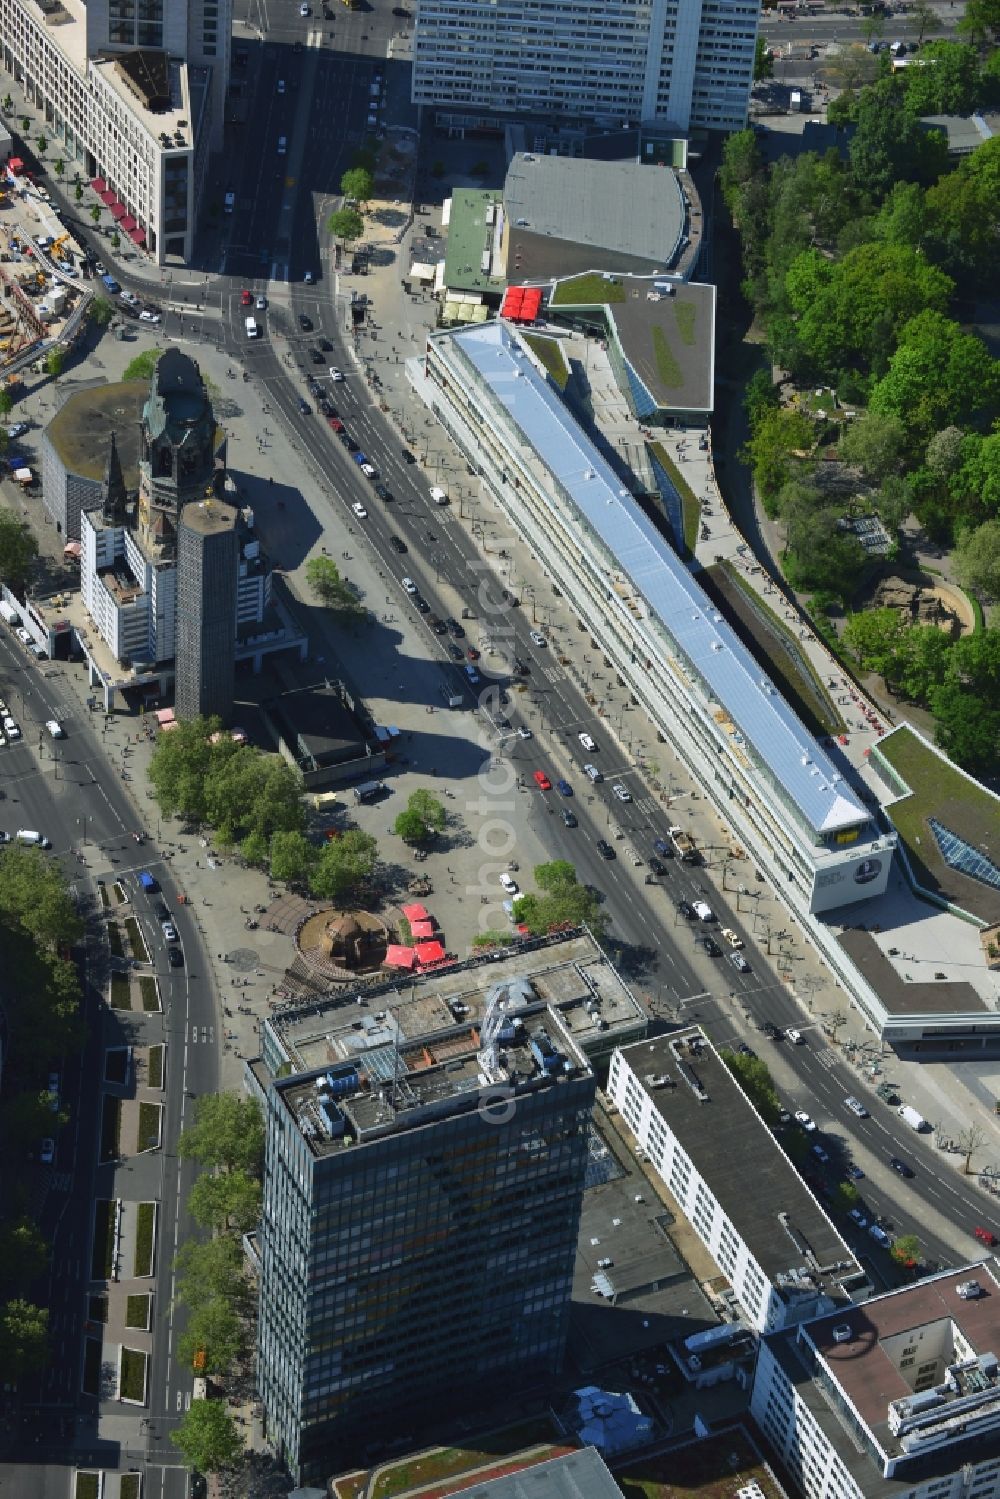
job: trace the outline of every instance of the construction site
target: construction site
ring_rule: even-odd
[[[13,156],[5,162],[0,179],[0,379],[15,382],[36,357],[42,360],[54,347],[71,341],[90,295],[88,283],[93,274],[82,249],[64,228],[45,188],[32,180],[20,160]]]

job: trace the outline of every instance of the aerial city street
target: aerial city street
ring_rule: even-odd
[[[0,1496],[30,1499],[451,1496],[523,1499],[531,1482],[562,1499],[1000,1498],[1000,621],[1000,4],[994,0],[595,3],[591,0],[0,0]]]

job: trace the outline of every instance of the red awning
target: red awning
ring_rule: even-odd
[[[415,949],[417,958],[422,966],[443,961],[446,955],[443,945],[437,941],[418,943]]]
[[[145,232],[140,228],[134,228],[127,231],[131,240],[138,246],[143,246],[146,242]]]
[[[137,227],[137,222],[133,216],[127,214],[120,219],[120,228],[129,233]]]
[[[416,921],[410,924],[411,934],[416,938],[422,939],[427,938],[433,938],[435,929],[435,925],[433,920],[427,920],[425,921]]]
[[[426,909],[420,903],[411,903],[402,907],[402,913],[409,922],[426,920],[428,916]]]
[[[402,945],[392,944],[387,947],[383,965],[399,968],[408,969],[413,967],[416,961],[416,955],[414,949]]]
[[[107,183],[102,177],[95,177],[90,184],[93,190],[99,194],[103,193],[107,188]]]
[[[109,204],[112,216],[116,221],[123,219],[127,214],[127,209],[125,205],[116,200]]]
[[[106,187],[99,195],[104,204],[109,207],[117,201],[114,192]]]

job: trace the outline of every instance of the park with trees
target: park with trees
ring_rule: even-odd
[[[1000,600],[1000,363],[970,324],[970,306],[994,285],[1000,258],[1000,139],[991,138],[962,158],[949,157],[944,136],[920,117],[994,107],[1000,100],[1000,53],[991,3],[966,18],[958,40],[926,42],[909,68],[894,72],[887,54],[869,60],[868,79],[848,79],[828,110],[831,122],[844,128],[845,147],[765,161],[753,129],[734,134],[725,143],[718,183],[738,235],[742,262],[741,290],[765,357],[746,382],[744,404],[750,433],[743,452],[764,510],[783,528],[782,569],[791,588],[808,599],[819,629],[860,669],[879,672],[889,690],[933,715],[938,742],[962,767],[981,774],[994,758],[1000,723],[1000,630],[986,627],[983,609]],[[974,599],[976,633],[955,638],[933,626],[911,623],[894,610],[863,611],[863,591],[884,564],[868,556],[844,515],[877,514],[892,542],[886,563],[897,563],[900,528],[912,515],[932,545],[949,550],[954,578]],[[836,640],[830,617],[843,622]]]

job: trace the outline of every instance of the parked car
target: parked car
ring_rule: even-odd
[[[676,904],[676,909],[679,914],[687,920],[692,920],[696,919],[696,914],[692,905],[687,900],[679,900]]]
[[[174,942],[178,940],[178,936],[177,931],[171,920],[166,920],[161,923],[161,928],[165,939],[169,942]]]
[[[860,1208],[853,1208],[849,1211],[848,1216],[859,1228],[864,1229],[868,1226],[868,1220]]]
[[[510,874],[505,871],[499,875],[499,882],[506,893],[513,896],[519,894],[519,887],[517,883]]]
[[[854,1096],[849,1096],[844,1099],[844,1105],[859,1118],[868,1118],[869,1112],[862,1102]]]
[[[573,812],[567,808],[563,808],[561,813],[562,819],[565,826],[569,828],[574,828],[578,826],[578,820]]]
[[[557,788],[562,796],[570,798],[573,794],[573,788],[566,779],[562,778],[556,781]]]
[[[465,634],[464,628],[457,620],[449,616],[446,620],[447,627],[452,636],[457,639],[464,638]]]
[[[904,1161],[900,1158],[894,1156],[889,1159],[890,1168],[905,1179],[912,1179],[915,1174],[913,1169]]]
[[[395,534],[390,534],[389,539],[390,544],[397,553],[402,554],[406,553],[408,549],[404,540]]]
[[[796,1120],[804,1130],[808,1133],[815,1131],[817,1127],[815,1123],[807,1112],[802,1110],[797,1110],[794,1116]]]
[[[622,802],[630,802],[632,799],[631,794],[627,788],[620,781],[612,784],[612,791],[615,797]]]
[[[822,1145],[818,1144],[814,1144],[811,1148],[811,1152],[821,1163],[825,1164],[829,1163],[830,1158],[828,1153]]]
[[[732,952],[728,955],[730,963],[741,972],[745,973],[750,971],[750,965],[744,956],[739,952]]]

